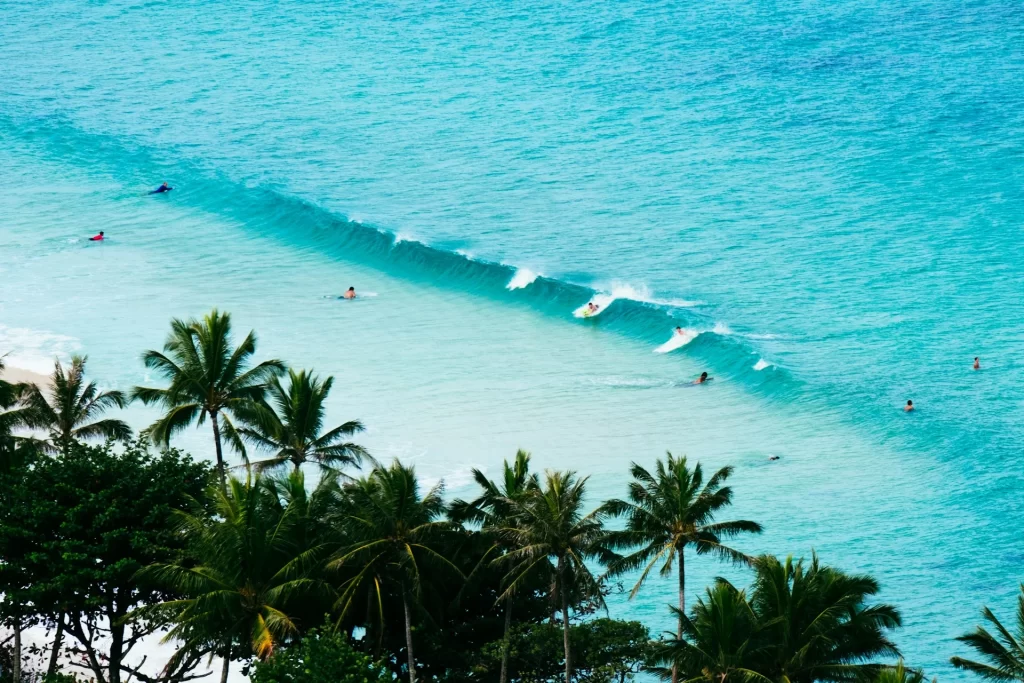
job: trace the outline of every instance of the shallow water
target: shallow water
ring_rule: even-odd
[[[724,3],[701,8],[669,4],[502,4],[347,3],[340,8],[262,3],[4,3],[0,10],[0,344],[16,364],[44,370],[49,355],[84,350],[94,375],[113,387],[148,381],[137,354],[162,343],[170,316],[199,315],[214,306],[233,312],[239,330],[258,329],[261,352],[338,376],[333,415],[364,420],[375,455],[410,459],[426,477],[464,488],[470,466],[493,470],[519,446],[533,450],[538,464],[591,472],[595,498],[621,494],[629,461],[649,463],[666,449],[736,469],[736,512],[766,524],[764,537],[738,542],[745,550],[806,554],[814,547],[828,563],[875,574],[908,622],[897,639],[908,660],[945,680],[962,678],[945,664],[984,603],[1007,609],[1020,578],[1022,399],[1022,285],[1024,17],[1011,2],[896,2],[880,7],[850,0],[831,4]],[[672,583],[654,581],[636,602],[615,601],[613,612],[666,628]],[[692,560],[691,597],[719,572],[744,580],[742,571]],[[596,319],[574,320],[571,312],[597,294],[615,298]],[[678,324],[696,337],[669,353],[653,354]],[[349,286],[378,295],[348,302],[331,299]],[[207,434],[184,434],[181,444],[202,453]],[[143,194],[164,179],[177,188],[167,197]],[[716,379],[705,387],[686,384],[706,368]],[[111,239],[97,246],[84,240],[101,228]],[[908,397],[920,408],[909,416],[898,410]],[[150,414],[133,408],[132,421],[144,426]]]

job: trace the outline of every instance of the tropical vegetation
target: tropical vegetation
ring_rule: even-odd
[[[633,462],[623,498],[601,502],[588,495],[588,477],[569,471],[535,468],[532,456],[521,450],[492,478],[474,469],[475,494],[449,501],[442,483],[427,486],[408,463],[379,463],[354,437],[363,430],[359,420],[329,421],[335,380],[273,360],[257,362],[254,332],[235,345],[229,314],[214,311],[201,319],[174,320],[162,351],[146,351],[142,362],[165,380],[164,387],[137,387],[127,396],[86,381],[84,356],[56,363],[46,386],[0,383],[0,623],[0,682],[58,681],[76,670],[101,683],[182,683],[204,676],[203,667],[215,661],[222,682],[239,669],[257,683],[425,681],[440,683],[625,683],[643,672],[675,681],[794,683],[921,683],[924,673],[904,665],[894,637],[903,620],[897,608],[878,599],[880,587],[873,578],[828,565],[819,558],[753,553],[743,542],[763,529],[757,521],[725,517],[734,500],[729,466],[706,475],[701,464],[670,454],[648,466]],[[990,680],[1024,681],[1024,588],[1013,628],[985,609],[986,626],[958,638],[976,657],[952,657],[952,666]],[[672,633],[652,633],[644,623],[611,618],[612,594],[634,597],[650,588],[657,575],[674,596],[662,613],[676,622]],[[734,562],[748,587],[719,578],[687,605],[686,555]],[[168,446],[175,433],[211,421],[213,468]],[[159,406],[163,414],[134,441],[125,423],[110,413],[132,400]],[[46,628],[51,640],[29,658],[20,635],[29,625]],[[162,662],[149,661],[140,651],[157,638],[166,644]]]

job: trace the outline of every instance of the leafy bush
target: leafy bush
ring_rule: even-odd
[[[385,667],[377,663],[370,657],[352,648],[345,633],[335,633],[328,623],[322,627],[313,630],[300,641],[280,650],[267,660],[256,663],[250,677],[251,683],[391,683],[392,677]]]

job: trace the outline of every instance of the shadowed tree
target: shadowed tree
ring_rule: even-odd
[[[950,661],[954,667],[975,673],[985,679],[997,681],[1024,681],[1024,585],[1021,585],[1021,593],[1017,598],[1016,634],[1005,627],[988,607],[983,608],[982,613],[985,620],[992,626],[994,633],[979,625],[973,632],[961,636],[956,639],[968,645],[985,661],[978,661],[953,656]]]
[[[325,402],[333,385],[334,377],[328,377],[322,381],[314,375],[305,371],[289,370],[289,384],[285,388],[277,377],[268,382],[266,399],[239,415],[241,421],[245,426],[237,428],[238,434],[257,448],[272,454],[270,458],[252,463],[258,471],[290,465],[297,471],[308,461],[317,464],[320,468],[336,470],[348,466],[358,466],[367,454],[363,447],[345,440],[364,429],[360,421],[350,421],[323,433]]]
[[[168,444],[171,436],[195,423],[201,426],[209,417],[213,431],[218,470],[222,488],[226,489],[226,476],[221,438],[225,438],[244,455],[244,449],[231,418],[238,413],[251,409],[253,404],[263,398],[268,380],[284,371],[284,364],[277,360],[268,360],[250,368],[250,363],[256,348],[256,335],[251,331],[236,348],[232,344],[230,315],[214,310],[201,320],[171,320],[171,332],[161,352],[151,350],[142,354],[146,367],[158,372],[170,382],[167,388],[135,387],[131,399],[162,406],[167,412],[149,428],[150,436],[158,443]]]
[[[667,669],[651,669],[665,679],[677,676],[688,683],[721,683],[727,681],[740,681],[744,683],[773,683],[773,680],[759,671],[763,645],[759,640],[759,623],[744,593],[722,578],[693,606],[690,617],[673,608],[682,627],[681,636],[658,643],[656,650],[656,660],[670,664]]]
[[[732,503],[732,489],[722,485],[732,473],[732,467],[720,468],[704,483],[702,466],[698,463],[690,470],[685,457],[676,458],[669,452],[665,461],[657,460],[654,474],[634,463],[631,469],[633,481],[629,484],[629,501],[611,500],[604,505],[607,514],[626,517],[626,529],[609,533],[608,542],[611,547],[619,549],[639,549],[610,563],[609,575],[618,575],[642,568],[642,572],[630,594],[631,599],[636,596],[652,570],[660,564],[659,574],[670,576],[674,564],[678,564],[678,607],[676,611],[679,621],[677,636],[681,636],[685,614],[685,549],[691,546],[698,555],[710,554],[733,562],[748,563],[749,557],[722,542],[743,533],[761,533],[762,527],[755,522],[746,520],[730,521],[715,521],[716,515]],[[673,683],[679,680],[677,675],[673,675]]]
[[[383,628],[384,604],[388,594],[399,593],[403,609],[409,683],[416,683],[416,669],[412,632],[412,611],[420,603],[425,585],[438,578],[465,579],[459,569],[440,552],[445,536],[458,527],[443,518],[446,508],[442,496],[443,485],[439,484],[422,495],[414,470],[396,461],[389,468],[377,467],[366,477],[349,482],[344,486],[340,521],[350,541],[328,564],[331,569],[344,571],[345,577],[340,586],[340,596],[336,604],[340,614],[339,621],[345,619],[360,598],[365,598],[376,612],[378,630]]]
[[[894,666],[885,668],[871,683],[924,683],[926,678],[922,670],[906,668],[902,659]],[[937,683],[935,678],[932,683]]]
[[[591,572],[587,562],[593,560],[608,562],[613,556],[605,545],[606,533],[603,526],[604,512],[603,507],[584,515],[583,506],[587,478],[578,478],[574,472],[547,471],[543,488],[514,502],[511,517],[515,523],[500,530],[500,535],[512,548],[501,560],[510,567],[505,580],[506,589],[501,598],[507,600],[516,593],[518,588],[537,572],[547,570],[551,572],[551,596],[560,608],[563,624],[563,642],[566,683],[571,683],[573,672],[569,617],[569,594],[588,597],[603,608],[604,602],[599,580]]]
[[[774,680],[786,680],[792,683],[832,682],[843,683],[873,679],[888,667],[870,660],[881,657],[887,659],[899,657],[899,651],[886,635],[886,631],[900,626],[901,620],[898,610],[887,604],[866,604],[879,590],[877,582],[868,575],[852,575],[820,564],[816,555],[807,567],[802,560],[794,562],[791,556],[784,563],[774,556],[761,556],[754,561],[755,581],[751,596],[752,607],[762,626],[766,649],[763,672]]]
[[[106,411],[116,407],[121,409],[126,403],[124,395],[118,391],[101,392],[93,382],[86,382],[84,376],[86,357],[76,355],[72,357],[71,363],[66,370],[59,361],[55,361],[53,372],[46,390],[34,384],[25,384],[21,399],[27,424],[34,428],[47,430],[50,436],[43,444],[44,449],[54,453],[66,452],[73,442],[93,438],[115,439],[125,441],[131,437],[131,430],[125,421],[114,419],[97,419]]]
[[[534,494],[540,489],[538,476],[529,472],[530,453],[519,449],[513,465],[505,460],[501,480],[492,483],[479,469],[472,469],[473,477],[482,490],[480,496],[469,502],[459,500],[453,501],[449,515],[455,521],[461,523],[469,522],[479,524],[482,532],[493,537],[495,541],[494,550],[503,554],[515,548],[501,536],[501,530],[515,527],[518,523],[516,506],[523,504],[529,496]],[[510,594],[504,598],[504,629],[503,634],[501,668],[499,683],[508,683],[509,638],[513,603]]]
[[[215,486],[208,494],[213,506],[209,512],[197,504],[195,511],[178,513],[179,528],[186,544],[186,556],[180,563],[154,564],[141,571],[139,577],[186,597],[145,610],[154,617],[166,618],[172,626],[164,639],[184,642],[176,657],[189,656],[202,649],[223,658],[222,683],[227,680],[228,664],[233,657],[267,659],[285,639],[299,632],[288,606],[308,600],[329,600],[330,593],[325,583],[307,574],[321,548],[304,532],[310,501],[304,490],[301,473],[292,476],[297,480],[278,489],[278,483],[256,476],[245,482],[230,478],[226,491]],[[295,488],[303,488],[303,493],[292,498]],[[316,491],[311,496],[316,499],[322,495]],[[320,485],[331,487],[329,479]],[[279,498],[279,490],[289,497]]]

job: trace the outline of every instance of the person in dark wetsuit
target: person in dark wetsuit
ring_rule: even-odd
[[[149,192],[149,194],[155,194],[168,192],[174,189],[165,182],[158,187],[154,190]]]

